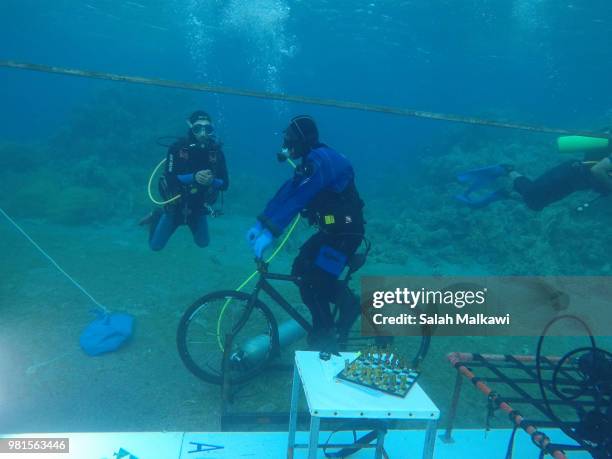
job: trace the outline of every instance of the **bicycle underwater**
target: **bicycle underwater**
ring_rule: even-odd
[[[247,293],[236,290],[225,290],[212,292],[200,298],[187,309],[180,321],[177,334],[177,345],[182,361],[194,375],[210,383],[219,384],[223,383],[223,365],[224,355],[229,357],[229,380],[232,384],[245,382],[257,375],[275,358],[280,356],[282,348],[311,333],[313,329],[310,321],[293,306],[285,298],[269,281],[291,282],[299,286],[301,278],[293,275],[273,273],[268,270],[269,263],[259,260],[257,264],[258,279],[252,293]],[[280,324],[272,310],[258,297],[263,291],[292,318]],[[359,268],[353,264],[346,275],[340,282],[339,289],[349,295],[348,284],[352,274]],[[333,316],[340,314],[337,306]],[[226,349],[229,340],[231,345]]]
[[[248,381],[264,370],[275,359],[280,357],[282,349],[303,338],[313,330],[311,322],[286,300],[270,281],[291,282],[299,286],[301,278],[292,275],[273,273],[268,270],[269,263],[259,260],[257,266],[258,279],[251,294],[235,290],[222,290],[209,293],[196,300],[184,313],[179,323],[177,334],[177,347],[181,359],[190,372],[204,381],[215,384],[223,384],[225,380],[231,384],[240,384]],[[365,262],[368,246],[366,252],[356,254],[349,260],[347,273],[339,282],[338,295],[355,295],[348,287],[351,277]],[[290,316],[290,320],[279,323],[274,313],[258,296],[263,291]],[[429,349],[430,336],[424,333],[413,364],[418,367]],[[337,324],[340,315],[350,313],[341,309],[341,304],[361,304],[355,296],[350,302],[337,301],[332,314]],[[348,337],[348,341],[370,341],[382,338],[386,345],[390,340],[385,337]]]

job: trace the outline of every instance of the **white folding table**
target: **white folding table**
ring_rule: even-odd
[[[333,355],[329,361],[321,360],[318,352],[304,351],[296,351],[291,401],[287,458],[293,459],[295,448],[308,448],[308,459],[316,459],[319,446],[319,431],[321,418],[330,418],[413,421],[420,423],[425,422],[427,427],[422,459],[432,459],[440,411],[416,382],[406,397],[402,398],[334,378],[344,367],[345,359],[354,360],[358,353],[343,352],[340,357]],[[308,445],[295,444],[298,404],[301,386],[303,387],[311,419]],[[379,433],[375,451],[375,459],[380,459],[382,455],[384,435]]]

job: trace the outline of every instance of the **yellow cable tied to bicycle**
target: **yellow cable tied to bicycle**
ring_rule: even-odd
[[[264,263],[270,263],[280,251],[283,247],[291,235],[300,219],[302,217],[298,214],[295,218],[289,229],[289,230],[281,242],[271,255]],[[233,300],[227,299],[219,315],[217,326],[217,340],[220,350],[224,353],[224,348],[221,339],[221,322],[228,305]],[[241,285],[235,289],[239,291],[248,284],[251,280],[258,272],[256,269]]]
[[[166,158],[163,158],[154,169],[152,173],[149,178],[147,189],[149,198],[153,203],[161,206],[172,202],[176,200],[181,198],[181,193],[165,201],[159,201],[155,199],[152,193],[151,188],[152,182],[154,177],[161,166],[166,162]]]
[[[281,242],[271,255],[264,263],[270,263],[281,250],[293,232],[301,217],[298,213],[288,231]],[[217,340],[220,350],[224,352],[223,344],[221,338],[221,322],[228,305],[231,301],[231,299],[227,299],[220,312],[217,324]],[[239,291],[247,285],[258,272],[256,269],[252,274],[245,279],[236,290]],[[288,163],[295,169],[297,165],[289,158],[287,158]]]

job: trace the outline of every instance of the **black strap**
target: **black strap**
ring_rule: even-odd
[[[339,429],[330,433],[325,445],[322,447],[325,457],[330,458],[344,458],[354,454],[363,448],[356,446],[354,447],[350,446],[346,447],[335,452],[327,452],[328,446],[327,446],[330,442],[333,435],[343,429]],[[382,429],[374,430],[367,433],[361,437],[357,439],[356,431],[352,430],[353,436],[353,444],[368,444],[378,437],[378,431],[383,430],[383,433],[386,434],[386,429],[382,427]]]
[[[550,443],[550,438],[544,433],[538,430],[535,430],[531,435],[531,439],[533,444],[537,446],[541,449],[546,453],[547,448]],[[539,440],[536,440],[536,437],[539,437]]]
[[[563,445],[556,444],[549,442],[542,450],[543,454],[548,454],[552,456],[557,452],[559,452],[565,455],[565,451],[560,447]],[[550,441],[548,437],[545,438]]]
[[[522,419],[519,425],[519,427],[520,427],[525,430],[532,425],[525,419]]]
[[[488,397],[489,402],[494,405],[495,409],[499,409],[502,403],[506,403],[506,400],[498,393],[494,391],[491,391]]]
[[[498,405],[496,405],[496,400],[499,396],[498,392],[492,391],[487,395],[487,406],[486,427],[486,431],[490,430],[490,419],[494,417],[496,408],[498,408]]]
[[[518,426],[515,422],[514,426],[508,445],[505,457],[505,459],[512,459],[515,436],[518,429]]]
[[[516,422],[516,418],[520,416],[523,417],[522,413],[520,411],[516,410],[513,409],[508,415],[510,420],[513,424],[518,426],[518,424]]]

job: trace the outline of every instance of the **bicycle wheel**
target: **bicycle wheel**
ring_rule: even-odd
[[[187,368],[197,377],[214,384],[221,384],[223,380],[223,359],[226,335],[232,331],[233,335],[229,358],[228,376],[230,384],[241,383],[250,379],[262,370],[273,356],[278,354],[278,330],[276,320],[266,305],[257,299],[249,316],[237,331],[236,328],[247,309],[251,295],[236,291],[217,291],[201,297],[186,310],[179,323],[177,334],[177,345],[180,357]]]

